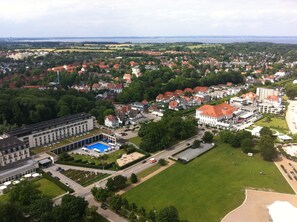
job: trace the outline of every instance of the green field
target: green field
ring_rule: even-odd
[[[133,143],[139,147],[142,140],[141,137],[137,136],[129,139],[127,140],[132,143]]]
[[[53,198],[63,194],[65,191],[50,181],[44,178],[38,180],[34,183],[41,185],[40,186],[38,189],[42,192],[42,194],[47,196],[51,198]]]
[[[285,118],[281,118],[271,117],[271,121],[267,122],[264,120],[266,120],[265,116],[264,118],[254,123],[254,125],[259,126],[265,127],[263,126],[265,126],[270,128],[276,130],[281,133],[288,134],[289,132],[289,131]]]
[[[226,144],[219,143],[217,147],[205,154],[199,157],[186,165],[179,164],[175,164],[164,171],[145,182],[125,193],[124,196],[128,199],[130,203],[134,202],[140,207],[142,206],[149,210],[153,208],[159,209],[171,205],[175,206],[179,211],[181,218],[193,222],[200,221],[217,222],[230,211],[240,205],[244,199],[244,188],[250,188],[268,190],[293,194],[293,191],[276,167],[273,162],[265,162],[258,154],[253,157],[249,157],[245,154],[241,153],[240,149],[235,149]],[[260,174],[261,171],[266,174]]]
[[[160,164],[156,164],[152,166],[143,171],[138,174],[137,173],[137,177],[140,178],[138,179],[143,178],[149,175],[159,169],[160,169],[161,165],[160,167]]]

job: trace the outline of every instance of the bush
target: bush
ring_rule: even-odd
[[[132,173],[130,179],[131,183],[137,183],[138,179],[136,174]]]
[[[192,148],[199,148],[200,146],[200,140],[195,140],[193,143]]]
[[[164,166],[168,164],[167,163],[164,159],[159,159],[159,161],[158,162],[160,166]]]
[[[82,159],[77,159],[72,162],[78,163],[81,163],[82,161]]]

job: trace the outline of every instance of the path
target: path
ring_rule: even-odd
[[[289,103],[286,114],[286,118],[287,124],[291,133],[293,134],[297,133],[297,117],[296,119],[297,113],[297,101],[293,100],[290,100]]]

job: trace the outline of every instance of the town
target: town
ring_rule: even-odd
[[[22,207],[18,209],[20,216],[14,221],[23,221],[23,215],[31,221],[59,221],[58,215],[71,221],[163,221],[156,218],[168,213],[178,221],[195,221],[200,217],[205,221],[233,221],[241,215],[240,209],[232,211],[244,201],[244,193],[263,199],[259,206],[267,205],[266,196],[276,201],[284,199],[296,205],[297,175],[296,101],[297,93],[297,45],[262,43],[203,44],[199,43],[49,43],[0,41],[0,207],[5,207],[9,203],[19,203]],[[257,213],[251,210],[254,218],[248,217],[248,221],[257,221],[266,212]],[[18,192],[28,192],[28,199],[24,199]],[[185,207],[185,200],[194,205]],[[42,206],[38,211],[34,203]],[[26,212],[24,206],[31,206]],[[241,181],[236,185],[232,185],[235,181]],[[216,213],[209,212],[212,207]]]

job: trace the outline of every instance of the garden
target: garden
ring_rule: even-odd
[[[142,206],[148,211],[152,209],[159,209],[170,205],[175,206],[180,214],[181,218],[191,221],[197,221],[197,217],[201,221],[215,222],[220,220],[229,212],[240,205],[244,199],[244,191],[246,188],[273,191],[293,194],[293,191],[276,167],[273,162],[263,161],[259,153],[250,158],[239,149],[233,148],[229,145],[224,143],[215,141],[218,146],[214,149],[185,165],[179,164],[175,164],[152,178],[127,192],[123,196],[130,202],[134,202],[138,207]]]
[[[62,172],[61,173],[77,183],[85,187],[96,182],[101,180],[109,176],[109,174],[105,174],[96,172],[89,171],[85,171],[69,169]]]

